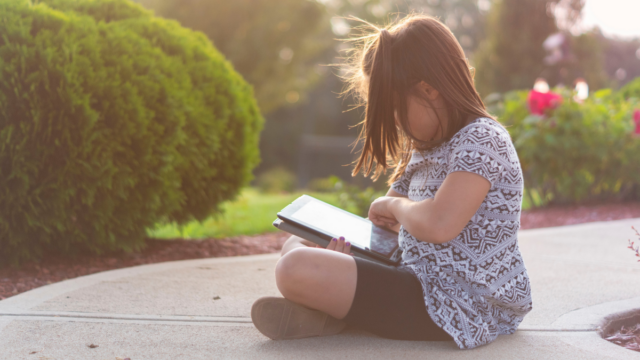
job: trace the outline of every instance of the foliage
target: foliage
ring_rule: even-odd
[[[640,47],[640,38],[631,39],[611,38],[600,34],[599,38],[603,48],[604,64],[605,71],[611,79],[615,79],[615,88],[639,77],[640,77],[640,62],[638,58],[637,52]],[[622,75],[618,72],[622,69]],[[622,77],[618,76],[626,75]]]
[[[287,194],[264,194],[253,188],[244,188],[237,199],[222,204],[223,213],[216,216],[212,216],[202,221],[193,221],[181,226],[175,223],[160,223],[147,231],[149,237],[166,239],[179,238],[195,239],[210,238],[221,238],[244,235],[252,235],[278,231],[272,224],[276,217],[277,212],[281,210],[297,198],[305,193],[299,192]],[[310,192],[307,194],[333,205],[339,206],[337,194]]]
[[[633,80],[620,89],[619,93],[622,98],[626,100],[630,100],[635,99],[636,101],[640,100],[640,77]]]
[[[473,61],[477,69],[476,76],[477,91],[485,96],[494,92],[502,93],[516,89],[532,88],[536,78],[543,77],[552,85],[561,84],[572,87],[574,80],[578,77],[585,78],[592,89],[598,89],[607,85],[608,78],[603,69],[602,45],[597,33],[586,33],[579,36],[573,36],[565,32],[568,44],[567,57],[555,65],[545,65],[544,59],[547,54],[542,45],[548,36],[559,31],[552,8],[563,5],[567,12],[577,17],[583,4],[581,0],[498,0],[493,2],[487,20],[486,38],[480,45],[478,51],[474,54]],[[574,23],[578,19],[571,19]]]
[[[402,17],[410,13],[419,13],[433,16],[439,19],[448,26],[458,39],[465,51],[473,51],[479,42],[484,36],[484,13],[478,6],[478,0],[393,0],[389,1],[381,0],[338,0],[322,1],[327,7],[330,14],[334,16],[331,23],[337,36],[346,36],[350,30],[350,25],[343,21],[342,17],[355,16],[375,24],[382,24],[396,17]]]
[[[315,69],[318,58],[332,43],[332,35],[329,28],[329,22],[323,5],[315,1],[301,0],[237,0],[233,1],[219,0],[138,0],[141,4],[155,11],[160,16],[177,20],[184,26],[205,33],[245,79],[254,86],[256,97],[263,113],[268,113],[288,102],[296,102],[305,91],[319,79]]]
[[[529,88],[542,71],[545,54],[542,44],[547,37],[556,32],[557,28],[554,17],[549,14],[546,0],[499,0],[493,2],[487,21],[487,36],[474,56],[474,64],[477,69],[476,76],[477,89],[482,94],[486,95],[493,92],[503,92],[515,89]]]
[[[564,83],[565,86],[571,87],[574,85],[573,81],[579,77],[584,78],[592,91],[607,87],[611,81],[604,69],[605,62],[604,55],[605,45],[596,30],[592,32],[587,32],[577,36],[569,37],[569,42],[573,57],[570,63],[566,64],[556,65],[556,69],[551,73],[557,76],[550,78],[551,83]]]
[[[563,103],[555,109],[550,111],[543,117],[529,114],[526,103],[527,91],[519,91],[506,94],[504,100],[493,108],[499,115],[500,121],[507,126],[519,155],[529,193],[538,194],[545,202],[558,203],[568,203],[593,200],[612,199],[622,199],[640,196],[640,174],[637,170],[637,164],[640,164],[640,141],[632,136],[633,124],[631,118],[632,112],[638,104],[636,100],[627,101],[618,94],[608,89],[596,92],[582,104],[574,101],[569,91],[557,89],[563,96]],[[538,203],[532,199],[531,204]]]
[[[282,167],[275,167],[259,175],[257,179],[257,186],[262,192],[269,193],[291,192],[295,190],[296,186],[296,178],[294,174],[288,170]]]
[[[372,187],[368,187],[364,189],[354,185],[348,184],[336,176],[332,176],[322,179],[316,179],[310,183],[311,188],[316,191],[324,191],[338,195],[338,207],[346,210],[363,217],[367,217],[370,205],[376,199],[385,195],[387,191],[377,191]]]
[[[308,190],[313,191],[324,193],[336,192],[336,186],[335,188],[336,183],[340,181],[340,178],[334,175],[329,177],[321,178],[316,178],[310,181],[307,186]]]
[[[0,199],[0,263],[15,263],[36,258],[48,251],[73,254],[82,251],[101,252],[120,249],[130,251],[143,247],[146,228],[162,220],[183,223],[192,219],[203,219],[218,210],[220,203],[235,196],[250,179],[252,170],[259,160],[257,145],[262,120],[250,88],[204,36],[181,27],[175,22],[157,18],[141,7],[125,0],[0,0]]]

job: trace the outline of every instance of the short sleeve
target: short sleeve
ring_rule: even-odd
[[[411,164],[409,164],[405,169],[402,175],[391,185],[391,189],[404,196],[408,196],[409,189],[411,181],[411,176],[413,172]]]
[[[448,174],[460,171],[471,172],[480,175],[489,181],[492,186],[511,168],[509,157],[513,146],[509,134],[502,128],[492,124],[478,123],[464,129],[465,132],[454,145],[450,154]]]

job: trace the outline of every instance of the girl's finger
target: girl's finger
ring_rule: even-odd
[[[348,254],[350,253],[351,249],[351,243],[349,242],[345,242],[344,249],[343,248],[343,253]]]
[[[335,248],[335,251],[339,252],[343,252],[344,247],[345,243],[345,239],[344,237],[340,237],[337,242],[337,244]]]
[[[328,250],[335,250],[337,245],[337,240],[336,238],[332,238],[332,239],[329,243],[327,247]]]

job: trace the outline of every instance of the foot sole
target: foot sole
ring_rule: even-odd
[[[264,335],[274,340],[296,339],[310,337],[335,335],[342,331],[346,325],[343,321],[336,319],[325,313],[320,311],[307,308],[284,298],[272,297],[262,297],[253,304],[251,312],[251,318],[256,328]]]

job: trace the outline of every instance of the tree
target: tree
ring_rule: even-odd
[[[473,59],[476,69],[476,86],[479,92],[485,96],[493,92],[505,92],[510,90],[530,88],[537,77],[544,77],[552,86],[560,84],[571,87],[576,78],[581,77],[586,79],[591,89],[597,89],[607,85],[607,76],[603,69],[602,43],[596,33],[590,32],[575,36],[570,32],[579,21],[584,0],[494,0],[492,4],[487,21],[487,37],[481,44]],[[564,39],[562,60],[544,63],[548,53],[542,45],[551,34],[560,34]]]
[[[548,36],[558,31],[555,20],[548,7],[549,0],[496,0],[492,4],[487,21],[487,37],[483,42],[474,57],[473,61],[477,70],[475,77],[477,90],[485,96],[492,92],[504,92],[515,89],[530,88],[544,69],[543,60],[547,53],[541,45]]]
[[[297,102],[304,94],[319,78],[317,71],[318,57],[333,43],[326,12],[323,5],[315,1],[305,0],[162,0],[138,0],[141,4],[153,10],[160,16],[177,20],[184,26],[205,33],[219,50],[231,61],[234,67],[254,88],[255,94],[262,112],[266,114],[285,104]]]
[[[640,76],[640,38],[630,40],[614,39],[607,38],[600,34],[598,34],[599,41],[604,49],[603,53],[604,57],[604,67],[607,74],[611,79],[615,79],[612,85],[615,87],[619,87]]]

